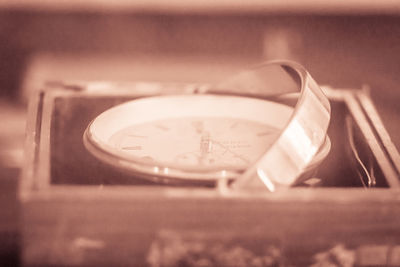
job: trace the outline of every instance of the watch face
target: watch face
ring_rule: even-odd
[[[139,99],[111,108],[94,119],[85,131],[84,142],[87,149],[96,157],[106,163],[131,172],[135,178],[139,176],[156,180],[205,181],[215,181],[221,177],[229,179],[239,177],[232,184],[233,189],[243,187],[248,181],[260,179],[270,191],[294,185],[303,180],[302,174],[311,172],[310,166],[316,167],[324,158],[330,150],[330,142],[327,133],[330,117],[330,104],[324,94],[308,73],[299,64],[288,62],[270,62],[255,67],[235,75],[216,85],[199,86],[192,90],[186,90],[179,95],[166,95]],[[272,101],[272,99],[293,104],[290,106]],[[224,179],[220,181],[231,181]]]
[[[85,145],[92,154],[104,162],[143,176],[161,176],[165,178],[188,180],[214,180],[220,177],[233,177],[240,173],[263,155],[279,136],[281,129],[285,126],[293,112],[293,108],[285,105],[263,100],[243,97],[208,95],[181,95],[177,96],[162,96],[137,99],[112,108],[99,115],[88,127],[84,135]]]
[[[224,117],[189,117],[183,116],[179,118],[168,118],[131,125],[114,133],[108,141],[109,145],[116,149],[120,154],[127,158],[139,158],[152,163],[161,163],[168,166],[179,166],[186,169],[192,168],[243,169],[259,158],[272,143],[279,133],[279,129],[272,126],[245,119]]]

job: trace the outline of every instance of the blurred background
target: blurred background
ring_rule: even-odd
[[[0,0],[0,130],[1,202],[4,208],[0,208],[2,252],[11,261],[17,261],[15,251],[18,238],[15,234],[18,203],[15,194],[16,182],[20,168],[23,164],[23,145],[27,103],[30,95],[47,81],[69,80],[90,81],[94,80],[200,82],[216,82],[241,69],[264,60],[287,59],[298,61],[306,67],[318,83],[335,87],[360,89],[364,84],[370,87],[373,100],[396,146],[400,148],[400,104],[400,72],[400,3],[395,0],[341,0],[337,1],[295,0],[282,1],[276,0],[265,1],[215,0],[195,1],[169,0],[132,1],[124,0],[67,0]]]

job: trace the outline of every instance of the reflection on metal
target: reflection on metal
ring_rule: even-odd
[[[358,168],[357,169],[358,174],[361,182],[364,187],[374,187],[376,184],[376,179],[374,173],[374,168],[372,164],[371,163],[371,158],[369,155],[368,159],[368,163],[364,163],[361,159],[359,155],[359,153],[355,144],[353,129],[353,125],[351,117],[347,116],[349,117],[346,117],[346,127],[350,148],[353,155]],[[367,166],[365,165],[369,165],[369,169]]]
[[[275,191],[275,187],[270,178],[269,179],[263,170],[264,169],[258,168],[257,170],[257,174],[258,176],[268,189],[269,191],[273,192]]]
[[[359,126],[362,134],[364,137],[384,175],[389,186],[393,188],[400,188],[399,175],[399,166],[400,166],[398,153],[385,130],[383,130],[383,125],[379,117],[374,109],[369,102],[363,97],[363,93],[356,93],[357,98],[349,97],[345,97],[345,101],[356,122]]]
[[[275,189],[287,187],[299,182],[298,179],[311,163],[316,154],[324,145],[327,135],[327,130],[330,119],[330,105],[328,100],[322,91],[307,72],[299,65],[292,63],[280,63],[280,66],[287,71],[286,75],[290,76],[299,81],[299,85],[296,89],[301,92],[293,114],[289,122],[276,141],[264,155],[254,164],[250,167],[234,182],[233,187],[238,188],[245,187],[247,183],[257,175],[266,184],[273,184]],[[274,87],[268,86],[264,90],[257,88],[261,91],[268,91],[270,96],[275,95],[279,95],[281,87]],[[268,69],[269,65],[261,65],[254,73],[255,76],[262,75],[267,71],[262,68]],[[292,93],[296,91],[285,90],[285,93]],[[283,87],[284,90],[289,87]],[[273,187],[267,186],[269,189]]]

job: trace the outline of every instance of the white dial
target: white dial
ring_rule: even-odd
[[[87,128],[84,135],[85,146],[97,158],[113,166],[131,171],[134,175],[156,180],[169,179],[167,182],[178,179],[188,181],[210,180],[215,181],[220,177],[237,179],[232,183],[232,188],[242,188],[252,180],[260,179],[269,190],[273,191],[293,185],[302,179],[302,174],[308,171],[310,167],[322,161],[329,151],[330,145],[327,133],[330,117],[330,106],[329,101],[317,84],[302,66],[292,62],[275,61],[261,64],[232,76],[222,82],[212,86],[207,85],[182,91],[180,95],[169,95],[141,98],[112,108],[99,115]],[[291,107],[272,101],[273,99],[287,103],[296,103]],[[167,90],[164,94],[173,92]]]
[[[110,137],[109,144],[128,156],[136,157],[156,163],[161,162],[165,165],[181,165],[187,167],[194,167],[211,166],[229,169],[243,169],[260,157],[277,137],[279,130],[274,127],[254,121],[235,118],[213,117],[183,117],[179,118],[170,118],[132,125],[118,131]]]
[[[214,180],[220,176],[233,177],[245,169],[263,155],[278,137],[293,112],[293,108],[273,102],[258,99],[242,97],[213,95],[177,95],[142,98],[119,105],[106,111],[98,116],[89,126],[84,135],[85,145],[94,156],[107,163],[146,176],[167,176],[179,179]]]

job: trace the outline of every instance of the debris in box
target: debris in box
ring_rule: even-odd
[[[250,248],[231,242],[213,241],[202,238],[184,238],[181,234],[173,232],[162,232],[151,245],[147,256],[147,260],[150,266],[155,267],[191,266],[196,267],[226,266],[245,267],[259,267],[280,266],[280,259],[281,253],[279,249],[272,245],[268,245],[263,248],[263,253],[255,253]]]
[[[354,266],[355,262],[355,254],[354,250],[348,249],[342,244],[338,244],[326,251],[317,253],[313,257],[313,263],[310,267],[350,267]]]

